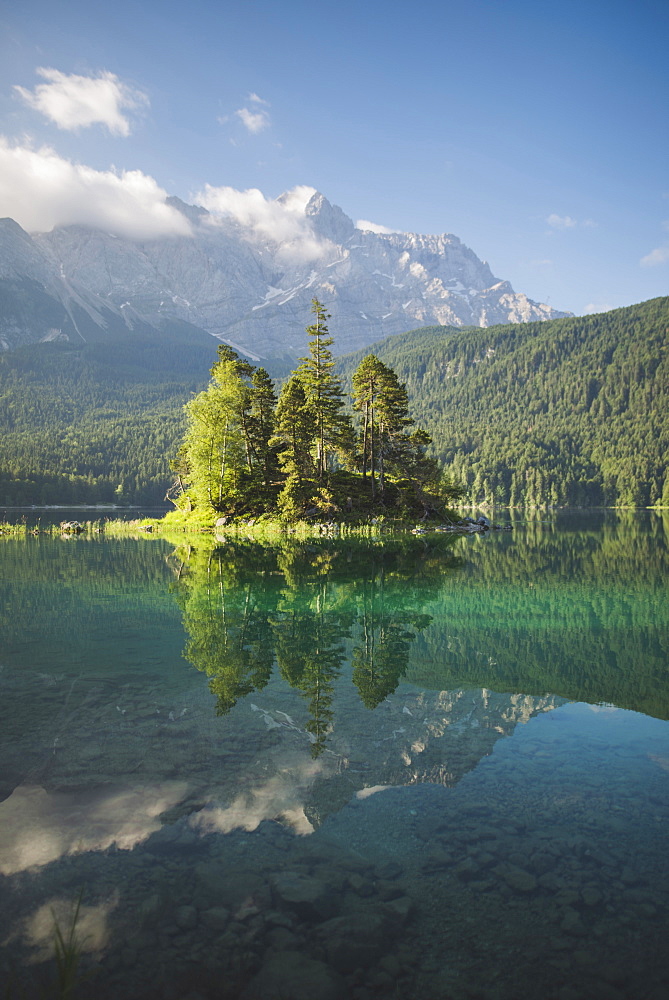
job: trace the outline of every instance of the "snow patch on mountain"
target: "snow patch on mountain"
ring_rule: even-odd
[[[144,323],[158,326],[166,319],[184,320],[259,357],[299,355],[313,297],[323,301],[332,318],[330,324],[338,353],[358,349],[384,337],[424,325],[483,326],[500,323],[550,319],[564,314],[532,300],[492,274],[489,266],[452,234],[427,235],[386,231],[383,227],[361,228],[319,192],[302,185],[272,200],[256,189],[206,188],[193,206],[171,197],[168,204],[188,220],[189,236],[135,240],[80,226],[61,227],[31,237],[10,220],[0,226],[0,276],[13,281],[27,275],[63,305],[74,302],[96,326]],[[11,345],[15,336],[6,323],[0,334]],[[21,336],[38,339],[48,332],[25,330]],[[76,319],[73,314],[68,328],[74,336]]]

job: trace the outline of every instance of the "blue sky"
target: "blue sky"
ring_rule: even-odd
[[[268,200],[301,184],[315,187],[353,218],[404,231],[456,234],[517,290],[539,301],[580,314],[628,304],[669,292],[669,4],[664,2],[477,0],[319,4],[315,2],[185,3],[25,0],[0,4],[0,215],[12,215],[28,229],[49,228],[56,222],[101,221],[150,213],[157,228],[170,226],[161,204],[165,191],[192,202],[221,187],[227,204],[247,205],[232,192],[258,188]],[[91,205],[97,197],[107,215]]]

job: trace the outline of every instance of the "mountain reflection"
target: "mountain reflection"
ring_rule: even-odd
[[[282,678],[306,700],[309,717],[306,727],[315,757],[322,753],[332,725],[335,684],[345,664],[352,663],[352,679],[365,706],[372,709],[393,692],[408,669],[411,644],[433,618],[422,611],[423,602],[442,586],[444,574],[463,564],[453,553],[454,537],[431,546],[416,540],[402,544],[285,544],[272,548],[251,543],[230,542],[212,549],[180,551],[173,557],[178,574],[177,594],[189,638],[183,656],[209,676],[218,715],[227,714],[240,698],[267,686],[275,662]]]

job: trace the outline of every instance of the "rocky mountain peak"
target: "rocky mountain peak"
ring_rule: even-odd
[[[353,221],[337,206],[333,205],[319,192],[315,192],[307,204],[305,210],[305,216],[311,220],[315,232],[322,237],[338,244],[343,244],[355,234],[355,227]]]
[[[208,210],[171,197],[167,203],[190,220],[191,234],[137,241],[97,229],[69,226],[30,236],[11,220],[0,223],[0,283],[10,283],[4,294],[14,300],[13,317],[0,331],[5,349],[45,337],[35,318],[46,310],[43,304],[25,312],[17,282],[34,281],[56,302],[46,331],[67,326],[63,311],[80,337],[103,336],[145,323],[159,329],[172,320],[185,321],[257,358],[282,357],[293,361],[304,352],[304,329],[309,321],[311,300],[318,297],[329,310],[338,354],[363,348],[385,337],[427,325],[476,326],[549,319],[564,315],[513,290],[455,236],[363,231],[339,208],[312,187],[297,186],[249,217],[229,215],[216,218]]]
[[[189,221],[195,225],[202,221],[202,219],[210,214],[207,209],[200,206],[189,205],[176,196],[169,196],[166,200],[167,205],[175,209],[185,216]]]

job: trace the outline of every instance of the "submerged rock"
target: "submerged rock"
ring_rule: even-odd
[[[241,995],[240,1000],[317,1000],[347,1000],[349,993],[344,980],[338,973],[324,963],[305,956],[299,952],[287,950],[272,956],[268,959]]]
[[[281,905],[293,911],[300,918],[310,921],[324,920],[331,916],[333,911],[332,897],[328,887],[324,882],[301,873],[288,871],[275,874],[271,880],[271,887],[277,904]]]
[[[323,941],[330,964],[342,974],[348,974],[359,968],[367,968],[377,963],[391,949],[391,939],[398,933],[409,914],[412,903],[405,896],[388,904],[336,917],[320,925],[317,932]]]
[[[533,892],[537,886],[537,881],[535,876],[513,864],[504,863],[495,867],[495,873],[504,880],[509,887],[515,891],[526,893]]]

